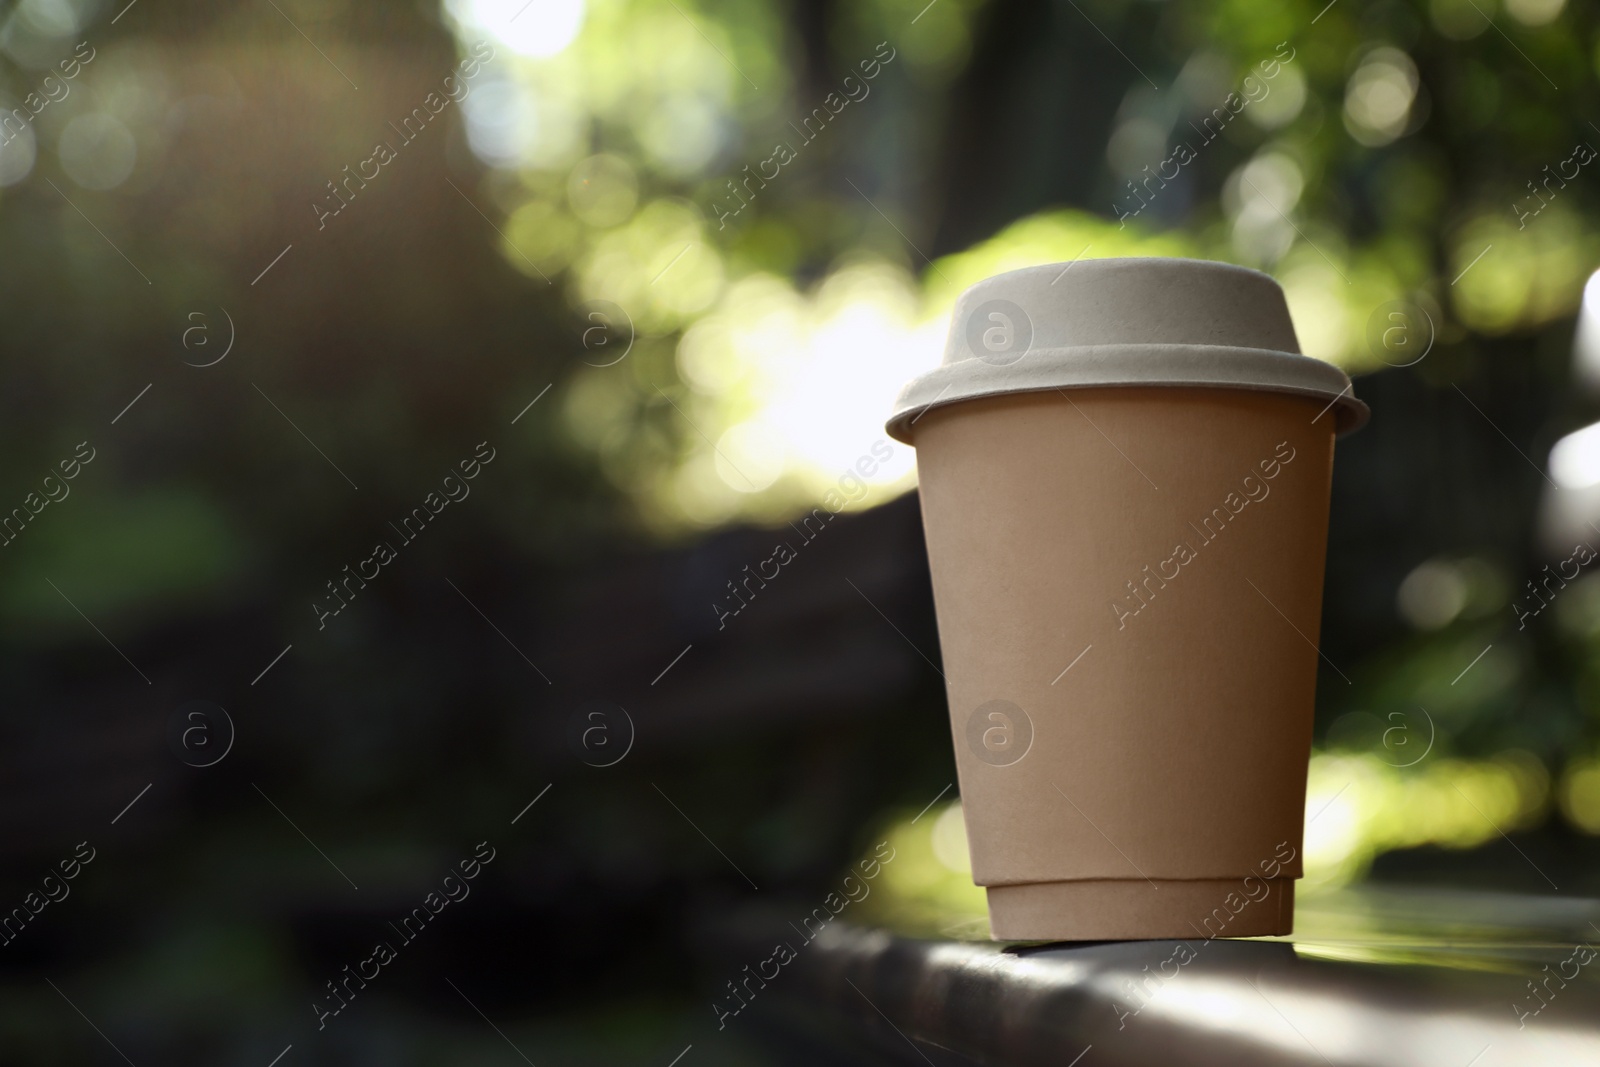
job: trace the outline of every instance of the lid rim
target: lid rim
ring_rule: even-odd
[[[1023,374],[1007,374],[1008,367],[988,365],[989,375],[975,381],[969,376],[967,364],[982,362],[974,358],[944,364],[913,380],[903,388],[885,425],[890,437],[914,447],[912,425],[925,411],[965,401],[1012,394],[1047,392],[1058,389],[1199,387],[1282,393],[1323,399],[1335,410],[1337,436],[1343,436],[1364,426],[1371,410],[1354,395],[1350,378],[1337,366],[1302,354],[1266,349],[1211,345],[1130,343],[1031,350],[1022,362],[1032,363]],[[1040,368],[1035,356],[1052,357],[1053,366]],[[1145,358],[1128,359],[1134,352],[1143,353]]]
[[[928,412],[944,409],[965,402],[1003,397],[1076,390],[1131,388],[1165,389],[1170,388],[1192,388],[1275,393],[1312,399],[1327,400],[1329,396],[1317,390],[1253,385],[1246,383],[1195,381],[1142,381],[1130,383],[1116,382],[1076,383],[1059,386],[1037,386],[1021,388],[1006,388],[945,399],[899,411],[885,424],[885,430],[895,440],[914,448],[915,444],[908,426]],[[1344,437],[1365,426],[1370,419],[1370,407],[1352,395],[1333,398],[1329,406],[1335,409],[1336,422],[1335,437]]]

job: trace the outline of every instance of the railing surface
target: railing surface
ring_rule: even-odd
[[[794,955],[769,982],[748,984],[768,1044],[789,1050],[796,1062],[963,1064],[1068,1067],[1169,1064],[1245,1067],[1513,1067],[1600,1064],[1600,908],[1600,900],[1390,889],[1345,892],[1301,907],[1296,934],[1283,939],[1160,941],[1009,946],[984,941],[928,940],[836,921],[806,941],[779,914],[741,916],[717,942],[743,959],[770,958],[775,938],[794,947]]]

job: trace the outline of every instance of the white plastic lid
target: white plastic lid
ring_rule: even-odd
[[[1339,367],[1301,354],[1283,293],[1275,280],[1258,271],[1219,262],[1170,258],[1122,258],[1077,261],[1022,269],[987,278],[964,291],[956,302],[942,366],[910,382],[901,392],[886,431],[897,440],[912,444],[913,424],[929,408],[1006,393],[1109,386],[1204,386],[1290,393],[1325,400],[1340,436],[1365,424],[1370,410],[1354,396],[1350,379]]]

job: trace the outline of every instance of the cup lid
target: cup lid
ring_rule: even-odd
[[[894,439],[912,444],[913,424],[927,410],[970,399],[1011,393],[1108,386],[1195,386],[1274,391],[1324,399],[1340,436],[1366,423],[1370,409],[1354,396],[1349,376],[1331,364],[1301,354],[1282,289],[1275,280],[1258,271],[1219,262],[1172,258],[1113,258],[1032,267],[997,275],[967,288],[956,301],[942,365],[906,385],[885,428]]]

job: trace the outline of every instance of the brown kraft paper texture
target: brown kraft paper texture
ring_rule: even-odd
[[[1310,746],[1334,431],[1322,401],[1287,394],[1207,387],[1109,387],[1011,394],[929,410],[916,427],[921,495],[974,881],[988,887],[1095,880],[1132,881],[1156,891],[1163,880],[1239,880],[1292,849],[1280,877],[1299,877],[1307,759]]]

